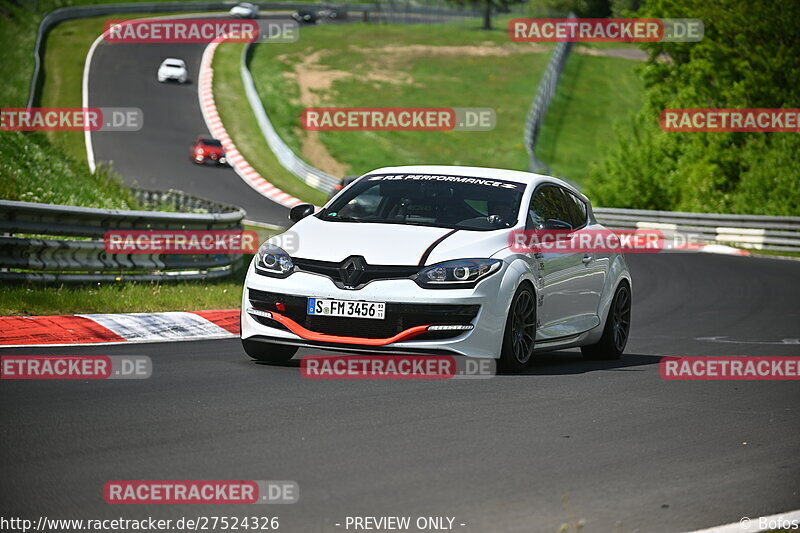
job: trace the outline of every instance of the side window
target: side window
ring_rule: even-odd
[[[564,195],[568,217],[565,221],[570,223],[575,228],[580,228],[587,224],[587,210],[586,205],[582,200],[572,193],[566,190],[562,190]]]
[[[528,224],[529,229],[541,229],[546,221],[550,219],[571,223],[569,213],[564,196],[559,187],[546,185],[537,189],[532,198],[529,209]]]

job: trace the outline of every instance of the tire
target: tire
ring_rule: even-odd
[[[248,356],[257,361],[272,363],[287,363],[294,356],[299,347],[260,342],[244,339],[242,339],[242,345]]]
[[[581,347],[581,351],[584,358],[590,360],[618,360],[623,353],[629,337],[631,308],[631,291],[627,282],[623,281],[618,287],[613,298],[601,339],[595,344]]]
[[[501,353],[498,363],[499,369],[504,372],[515,373],[522,371],[532,358],[535,343],[537,312],[536,298],[533,290],[528,284],[523,284],[517,290],[513,298],[509,310],[505,328]]]

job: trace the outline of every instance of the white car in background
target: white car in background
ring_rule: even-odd
[[[180,83],[186,83],[188,79],[188,74],[185,63],[183,60],[176,58],[167,58],[160,64],[158,71],[158,81],[162,83],[168,81],[176,81]]]
[[[410,166],[377,169],[349,184],[317,213],[309,203],[293,207],[289,217],[297,223],[289,230],[291,238],[276,236],[263,243],[249,266],[242,299],[241,338],[246,354],[260,361],[286,362],[301,346],[352,351],[463,355],[499,359],[499,366],[507,371],[521,371],[535,352],[580,347],[587,359],[617,359],[623,352],[629,335],[632,281],[622,254],[585,252],[533,253],[511,247],[515,230],[552,230],[573,233],[605,230],[595,219],[588,199],[567,183],[556,178],[519,171],[453,166]]]
[[[233,7],[229,12],[230,16],[241,18],[246,18],[253,19],[257,17],[259,9],[256,5],[246,2],[242,2]]]

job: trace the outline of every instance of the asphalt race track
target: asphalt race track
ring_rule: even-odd
[[[2,471],[0,494],[8,516],[68,518],[278,515],[285,532],[342,531],[346,515],[454,516],[457,532],[556,532],[561,524],[584,520],[586,532],[685,531],[800,508],[800,389],[795,381],[665,381],[659,377],[658,360],[663,355],[800,355],[800,262],[701,254],[637,255],[629,256],[634,283],[633,329],[626,355],[618,362],[584,362],[574,350],[539,356],[526,375],[455,381],[307,380],[293,366],[271,366],[250,362],[236,340],[163,344],[48,349],[2,350],[1,354],[147,354],[153,359],[153,378],[137,381],[4,381],[0,387]],[[114,479],[253,479],[296,480],[300,487],[300,501],[293,505],[256,506],[114,506],[103,503],[102,484]],[[307,349],[297,355],[321,353]]]
[[[159,518],[278,515],[282,532],[340,532],[347,516],[454,516],[456,532],[554,532],[567,522],[571,533],[582,520],[585,532],[686,531],[800,508],[800,388],[795,381],[664,381],[659,375],[658,358],[668,355],[800,356],[800,262],[703,254],[628,255],[634,282],[633,327],[626,355],[617,362],[585,362],[576,350],[540,355],[524,375],[478,380],[306,380],[296,365],[274,366],[252,363],[235,340],[68,348],[4,349],[0,354],[147,355],[153,359],[153,377],[146,380],[76,381],[3,381],[0,387],[0,498],[5,516],[64,518]],[[253,191],[230,168],[200,167],[189,162],[188,148],[196,136],[208,133],[198,106],[196,78],[205,44],[106,45],[96,49],[90,76],[90,107],[141,107],[146,125],[140,132],[93,133],[96,160],[111,161],[127,183],[154,189],[174,188],[246,208],[249,219],[285,225],[287,210]],[[101,491],[106,480],[209,479],[297,480],[301,501],[291,506],[207,506],[107,505]],[[166,56],[185,59],[191,78],[187,85],[158,84],[155,70]],[[298,356],[323,353],[319,350],[300,350]]]
[[[189,156],[190,146],[198,135],[210,136],[200,110],[197,91],[197,76],[205,44],[127,44],[102,42],[95,50],[89,77],[89,107],[135,107],[143,110],[144,127],[136,132],[93,132],[92,137],[96,161],[110,162],[128,184],[148,189],[165,190],[172,188],[185,191],[199,196],[243,207],[247,211],[248,219],[286,226],[288,209],[264,197],[250,187],[230,167],[200,166],[192,163]],[[186,62],[189,78],[188,84],[158,83],[156,76],[158,66],[167,57],[181,58]],[[250,106],[244,96],[240,105]]]

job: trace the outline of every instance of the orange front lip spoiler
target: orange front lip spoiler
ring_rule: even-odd
[[[426,332],[429,325],[414,326],[388,338],[374,338],[354,337],[331,335],[312,331],[305,328],[289,318],[273,311],[268,311],[271,315],[272,319],[277,321],[283,325],[293,333],[307,340],[332,343],[374,346],[382,346],[410,339]]]

